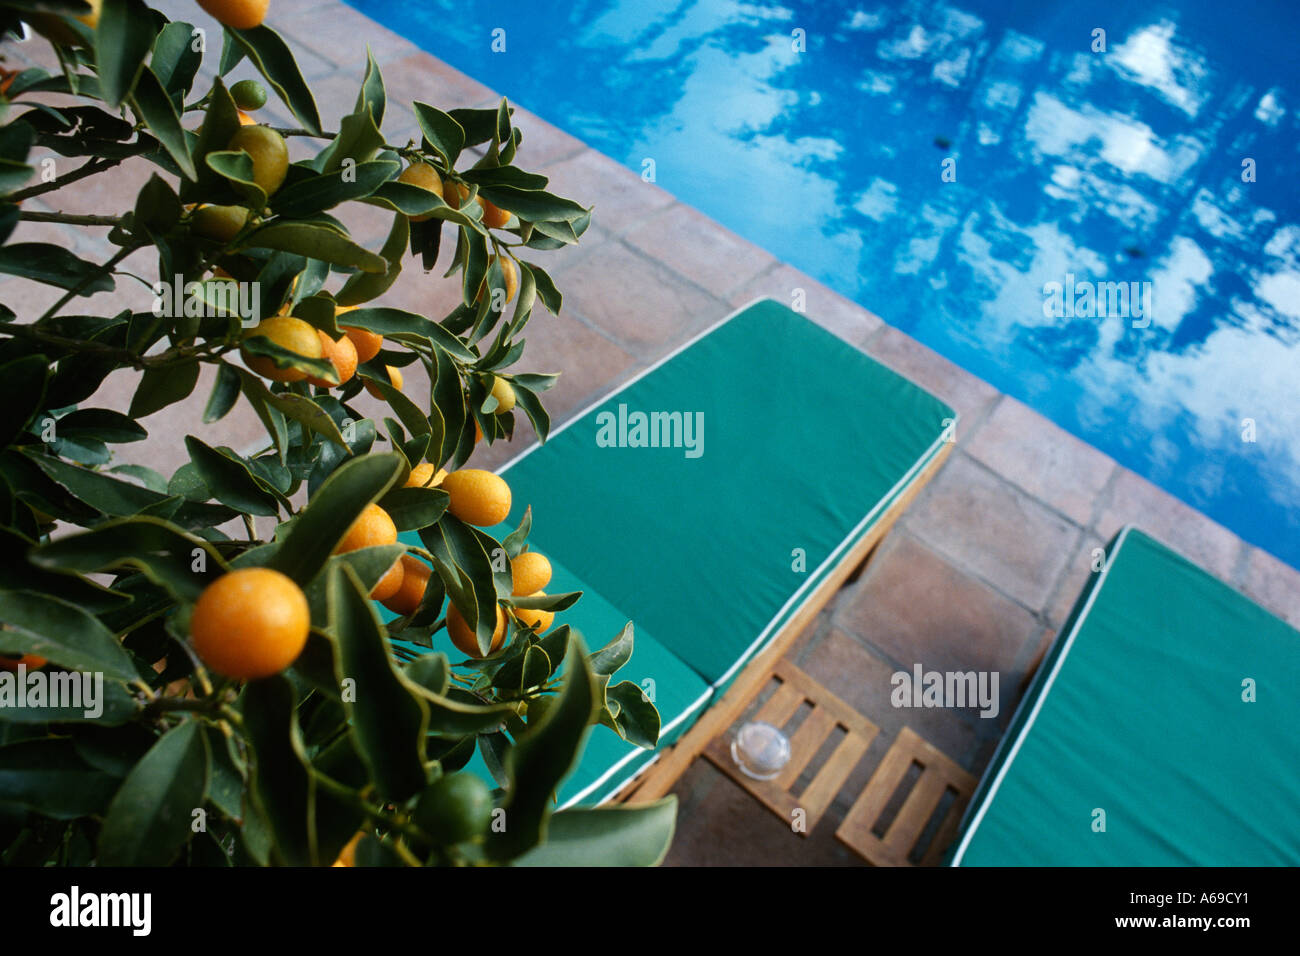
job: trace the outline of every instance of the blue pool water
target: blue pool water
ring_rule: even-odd
[[[607,0],[563,4],[496,0],[351,0],[354,5],[459,68],[638,172],[653,157],[661,187],[854,300],[1293,566],[1300,567],[1300,87],[1294,43],[1300,34],[1300,5],[1285,2],[1153,3],[968,0],[956,4]],[[1045,312],[1045,285],[1071,282],[1151,283],[1150,311],[1143,318]],[[506,30],[506,53],[491,51],[493,29]],[[1105,52],[1093,52],[1095,29],[1105,30]],[[956,181],[942,180],[948,158]],[[1256,181],[1242,181],[1247,160]]]

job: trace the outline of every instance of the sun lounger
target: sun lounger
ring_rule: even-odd
[[[1159,542],[1128,527],[1111,542],[1104,570],[1093,575],[1055,644],[1039,668],[973,798],[950,858],[954,865],[1204,866],[1300,864],[1300,764],[1295,727],[1300,719],[1300,633]]]
[[[655,753],[634,747],[602,727],[590,735],[583,761],[561,790],[560,805],[600,803],[613,797],[657,760],[639,793],[663,792],[734,715],[740,701],[875,545],[949,452],[957,413],[921,389],[776,301],[761,300],[722,321],[553,431],[546,445],[530,447],[499,471],[512,487],[514,507],[506,524],[491,532],[501,538],[533,506],[532,548],[548,556],[556,570],[549,592],[583,590],[584,598],[556,618],[581,631],[593,647],[612,639],[630,619],[635,625],[635,655],[618,674],[651,692],[662,717],[661,740]]]

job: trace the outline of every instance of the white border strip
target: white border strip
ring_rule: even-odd
[[[1076,638],[1088,618],[1093,604],[1103,588],[1105,581],[1122,549],[1132,526],[1127,524],[1122,529],[1112,552],[1107,558],[1106,566],[1091,591],[1083,609],[1076,620],[1061,652],[1057,657],[1045,683],[1034,699],[1032,709],[1025,723],[1013,742],[1006,759],[999,768],[992,783],[976,811],[950,864],[955,867],[960,865],[962,858],[1019,750],[1050,691],[1060,670],[1069,654]],[[994,761],[999,758],[995,752]]]
[[[942,442],[946,427],[926,451],[859,522],[794,594],[787,600],[746,650],[723,676],[709,686],[708,691],[660,731],[670,731],[713,695],[715,690],[730,679],[740,667],[749,662],[774,627],[799,600],[804,591],[818,582],[822,572],[834,562],[839,554],[858,539],[882,508],[894,501],[897,494],[914,480],[917,472],[931,460]],[[604,404],[736,317],[764,301],[777,301],[768,296],[760,296],[730,313],[684,342],[629,379],[591,403],[549,433],[548,440],[586,417],[590,412]],[[641,752],[639,747],[623,757],[592,783],[559,807],[563,809],[573,805],[596,789]],[[537,441],[498,468],[497,474],[502,474],[542,446],[541,441]],[[600,800],[601,804],[625,785],[626,780]],[[960,413],[953,408],[952,428],[959,422]],[[915,387],[921,388],[897,371],[889,369]],[[872,360],[887,368],[884,362],[862,353]],[[850,343],[844,342],[845,347],[857,348]],[[649,763],[638,774],[649,768]]]

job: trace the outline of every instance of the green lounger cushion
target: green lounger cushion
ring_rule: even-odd
[[[502,470],[514,493],[511,524],[531,505],[538,535],[557,558],[714,686],[722,689],[780,626],[943,445],[945,427],[957,418],[950,407],[778,302],[764,299],[731,317],[649,372],[582,413]],[[703,423],[701,452],[694,458],[685,447],[603,447],[601,425],[632,442],[632,413],[676,412]]]
[[[1043,663],[971,804],[951,858],[955,865],[1039,865],[1194,866],[1300,864],[1300,770],[1294,729],[1300,721],[1300,633],[1179,555],[1138,530],[1125,529],[1112,544],[1105,571],[1094,576],[1052,652]],[[1243,681],[1254,680],[1255,703],[1243,701]],[[1105,811],[1105,832],[1093,832],[1094,811]]]

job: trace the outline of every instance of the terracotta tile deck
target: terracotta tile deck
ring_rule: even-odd
[[[551,175],[554,190],[596,207],[595,223],[580,247],[545,258],[566,298],[562,316],[539,315],[528,327],[527,368],[564,373],[548,404],[558,421],[736,307],[764,294],[805,310],[808,317],[950,402],[961,414],[955,454],[885,542],[866,574],[840,592],[790,652],[796,663],[883,728],[818,831],[803,840],[707,763],[700,761],[678,782],[682,810],[670,864],[854,864],[857,860],[833,839],[834,827],[900,727],[909,724],[976,775],[985,767],[1013,709],[1026,669],[1061,625],[1091,570],[1091,556],[1123,523],[1137,523],[1291,622],[1300,626],[1300,575],[869,313],[679,202],[671,194],[521,109],[515,119],[525,136],[520,163]],[[304,48],[303,62],[319,92],[327,125],[353,104],[368,43],[383,68],[390,96],[384,129],[394,141],[415,134],[414,116],[401,100],[420,99],[445,107],[491,105],[497,94],[335,0],[275,0],[271,22]],[[984,721],[974,711],[898,710],[889,704],[891,674],[919,662],[928,669],[987,668],[1000,673],[1001,714]],[[207,395],[202,383],[189,402],[146,419],[150,440],[121,448],[121,459],[171,469],[183,459],[182,435]],[[145,173],[129,170],[31,204],[33,208],[85,211],[129,207]],[[386,300],[400,307],[443,312],[457,294],[452,284],[411,264]],[[259,425],[243,408],[203,433],[208,441],[245,448],[262,442]],[[87,255],[105,249],[103,236],[24,222],[15,238],[62,242]],[[11,278],[0,281],[0,299],[28,314],[54,301],[58,291]],[[121,372],[88,403],[125,409],[135,382]],[[359,210],[350,217],[360,239],[376,246],[387,230],[386,217]],[[480,450],[477,465],[495,468],[532,439],[523,419],[514,444]],[[162,0],[161,9],[212,29],[215,25],[190,2]],[[149,305],[146,288],[122,279],[112,304]],[[49,62],[34,42],[5,49],[11,59]],[[289,122],[281,107],[267,106],[280,121]]]

